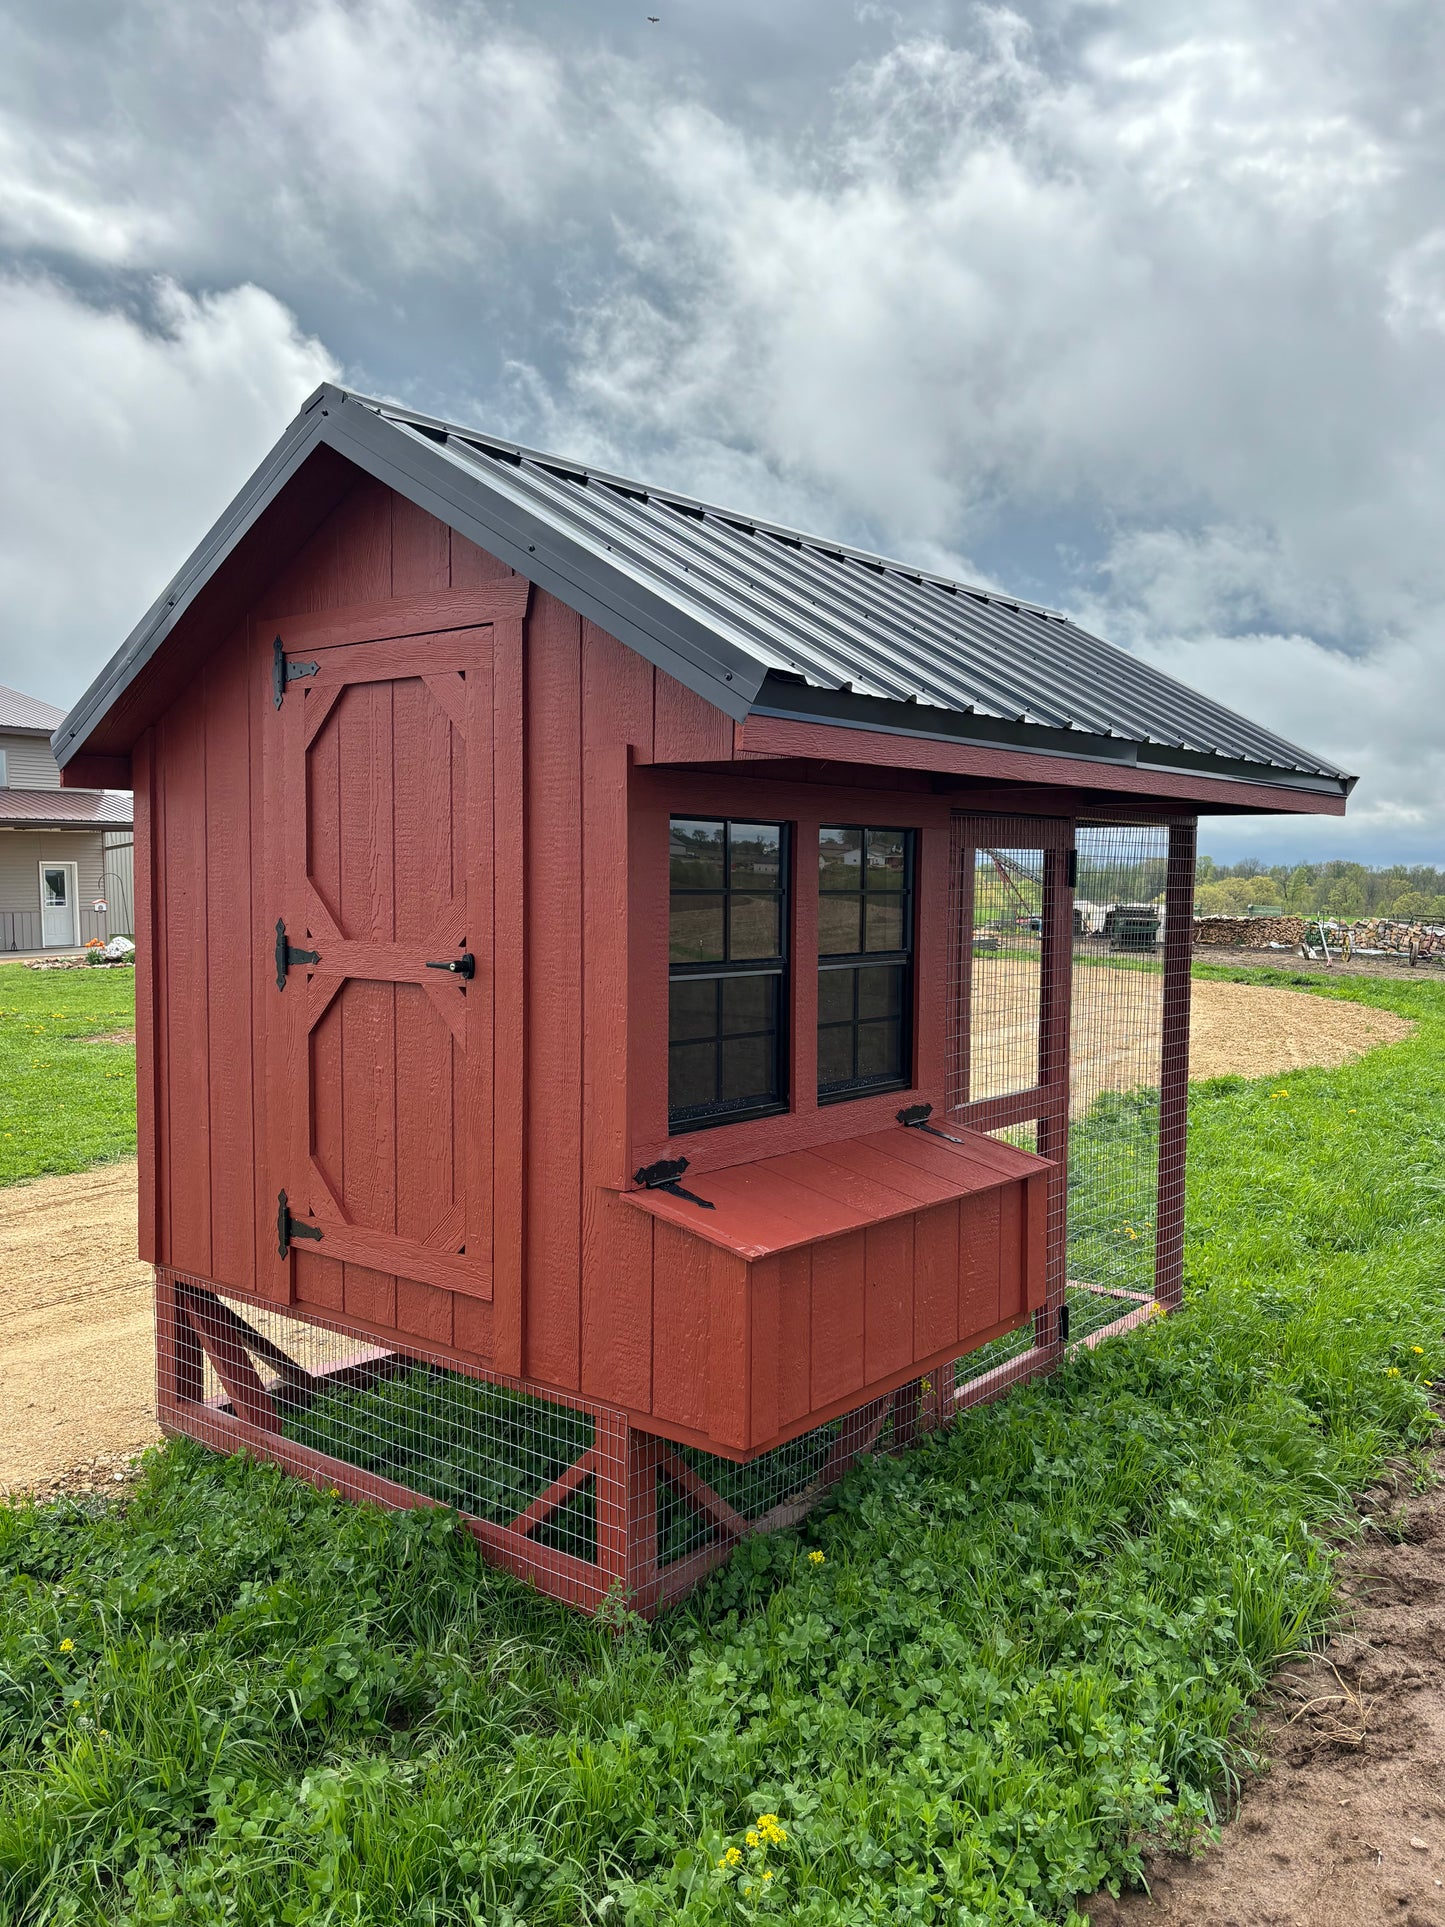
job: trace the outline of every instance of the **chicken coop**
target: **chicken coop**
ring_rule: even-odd
[[[584,1609],[618,1596],[648,1614],[685,1590],[747,1535],[798,1521],[861,1452],[889,1450],[1180,1298],[1194,829],[1198,814],[1343,813],[1352,779],[1045,609],[323,386],[54,736],[66,785],[134,790],[141,1256],[156,1267],[158,1403],[163,1427],[384,1506],[450,1505],[493,1560]]]

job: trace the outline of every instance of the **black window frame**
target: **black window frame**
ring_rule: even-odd
[[[724,828],[723,886],[720,892],[712,888],[676,889],[668,875],[669,923],[673,899],[678,895],[723,896],[724,959],[691,963],[669,961],[668,1063],[669,1067],[668,1130],[669,1137],[787,1113],[790,1109],[791,1073],[790,1027],[792,866],[794,842],[792,823],[762,815],[721,815],[697,811],[674,811],[669,814],[669,852],[673,824],[690,822],[717,823]],[[769,1035],[769,1031],[723,1032],[722,984],[751,976],[769,976],[775,980],[774,1023],[772,1028],[774,1096],[759,1101],[715,1099],[712,1108],[694,1107],[675,1112],[670,1095],[672,1049],[709,1041],[706,1037],[674,1039],[671,1032],[671,986],[678,981],[714,981],[719,985],[713,1042],[717,1050],[717,1083],[721,1083],[721,1048],[725,1038],[736,1040]],[[733,959],[730,955],[732,940],[731,898],[735,895],[770,894],[734,888],[732,877],[732,834],[734,825],[774,827],[779,832],[778,955],[764,959]]]
[[[821,984],[823,973],[849,971],[853,974],[852,1017],[844,1020],[816,1020],[816,1031],[851,1029],[853,1037],[852,1058],[855,1074],[847,1081],[833,1081],[825,1087],[820,1070],[815,1098],[819,1106],[910,1088],[913,1080],[914,1010],[916,995],[916,890],[918,831],[913,825],[826,823],[819,825],[819,867],[816,884],[819,912],[819,938],[815,963],[819,979],[819,1011],[822,1007]],[[866,941],[867,865],[867,838],[871,834],[903,838],[904,868],[901,890],[886,894],[901,901],[903,946],[897,950],[824,953],[821,936],[822,904],[831,897],[860,899],[860,937]],[[899,1071],[864,1077],[857,1076],[859,1030],[868,1020],[859,1015],[859,972],[870,967],[898,968],[902,975],[897,1023],[899,1028]],[[855,892],[824,888],[821,870],[822,837],[836,831],[857,832],[863,840],[859,887]]]

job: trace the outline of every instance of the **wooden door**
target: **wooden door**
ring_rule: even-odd
[[[477,628],[315,650],[315,663],[292,661],[276,717],[282,825],[276,1010],[281,1027],[276,1075],[286,1087],[272,1159],[278,1178],[276,1252],[289,1214],[291,1235],[307,1253],[490,1300],[493,1288],[493,928],[492,629]]]

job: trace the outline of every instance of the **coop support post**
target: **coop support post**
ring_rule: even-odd
[[[199,1403],[204,1395],[203,1352],[195,1330],[181,1308],[179,1287],[163,1269],[156,1272],[156,1350],[158,1415],[163,1431],[173,1429],[180,1406]]]
[[[1039,1047],[1039,1083],[1045,1102],[1037,1123],[1037,1151],[1054,1164],[1049,1173],[1046,1242],[1046,1302],[1035,1317],[1035,1345],[1045,1356],[1041,1363],[1048,1370],[1061,1358],[1065,1340],[1067,1229],[1067,1182],[1074,889],[1070,879],[1069,849],[1051,848],[1045,854],[1042,917],[1042,972]]]
[[[1197,826],[1191,821],[1170,826],[1166,885],[1161,1040],[1155,1300],[1165,1312],[1177,1309],[1182,1299],[1189,1028],[1193,926],[1193,905]]]

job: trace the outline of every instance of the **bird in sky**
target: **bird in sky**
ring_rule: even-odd
[[[646,16],[650,24],[658,24],[660,20],[660,16]]]

